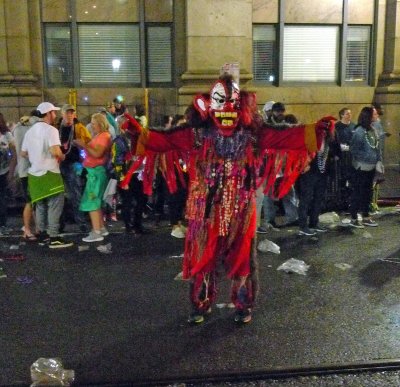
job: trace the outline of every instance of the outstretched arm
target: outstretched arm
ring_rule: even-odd
[[[191,127],[183,126],[179,126],[169,130],[168,131],[150,130],[142,128],[138,121],[127,113],[124,114],[127,120],[122,126],[132,134],[140,134],[138,141],[140,147],[144,147],[148,150],[156,152],[165,152],[173,150],[186,151],[193,149],[195,141],[193,130]]]
[[[290,151],[291,150],[314,152],[318,150],[322,142],[323,132],[317,125],[314,124],[310,125],[302,125],[293,127],[282,131],[267,126],[263,126],[259,135],[259,144],[260,150],[265,150],[265,149]]]
[[[166,152],[174,150],[175,151],[188,151],[192,150],[195,144],[195,136],[192,127],[177,127],[170,130],[161,132],[154,130],[149,130],[147,134],[140,137],[139,140],[147,149],[156,152]]]

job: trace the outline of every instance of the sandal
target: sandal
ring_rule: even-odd
[[[37,237],[33,234],[25,234],[24,233],[23,238],[26,240],[30,242],[33,242],[37,240]]]

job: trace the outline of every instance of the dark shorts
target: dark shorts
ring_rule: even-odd
[[[31,202],[30,194],[29,196],[28,183],[28,177],[24,177],[20,178],[23,194],[23,196],[26,204]]]

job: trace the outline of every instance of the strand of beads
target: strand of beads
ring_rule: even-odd
[[[317,155],[317,160],[318,168],[322,174],[323,172],[324,174],[326,167],[326,163],[328,156],[329,150],[329,146],[324,140],[322,144],[322,151],[318,152]]]
[[[379,141],[377,137],[375,136],[374,132],[370,130],[365,132],[365,137],[368,144],[371,148],[375,149],[378,147]]]

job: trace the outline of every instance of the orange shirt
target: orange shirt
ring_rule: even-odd
[[[94,148],[98,145],[105,149],[104,154],[100,157],[95,157],[90,154],[86,151],[86,157],[83,162],[83,166],[86,167],[94,168],[98,166],[105,165],[109,157],[110,149],[112,141],[111,140],[111,136],[109,132],[100,132],[99,134],[95,135],[87,145],[90,148]]]

